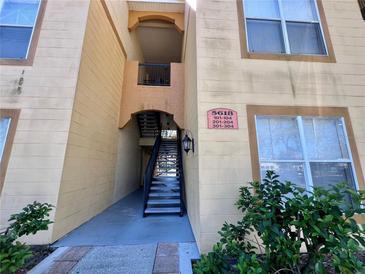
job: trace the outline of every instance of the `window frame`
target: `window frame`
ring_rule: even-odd
[[[39,39],[41,27],[43,20],[46,7],[47,3],[48,0],[40,0],[40,5],[39,7],[37,16],[36,21],[33,27],[32,33],[28,47],[27,55],[26,58],[22,59],[8,58],[0,58],[0,65],[24,66],[32,66],[33,64],[34,59],[37,46]]]
[[[3,155],[2,154],[2,159],[0,159],[0,194],[1,194],[3,187],[9,160],[14,139],[19,118],[20,113],[20,109],[0,109],[0,119],[7,118],[11,118],[10,124],[6,138],[5,143]]]
[[[241,52],[241,58],[252,59],[274,60],[297,61],[321,62],[330,63],[335,63],[336,61],[332,44],[329,33],[328,26],[324,12],[322,0],[314,0],[317,12],[319,17],[318,20],[320,27],[323,41],[327,55],[298,54],[291,54],[285,53],[281,54],[275,53],[262,53],[250,52],[248,47],[248,43],[246,27],[246,18],[244,14],[244,7],[243,0],[237,0],[237,7],[239,27],[239,33]],[[288,38],[283,31],[285,50],[289,45],[287,40]],[[286,25],[283,27],[283,18],[279,18],[281,19],[275,21],[280,21],[281,27],[286,29]],[[295,20],[286,20],[289,22],[299,22],[301,21]]]
[[[247,105],[247,113],[249,137],[250,150],[252,174],[254,181],[260,181],[260,165],[258,145],[257,141],[256,116],[314,116],[325,117],[323,116],[332,117],[343,117],[345,133],[346,134],[349,152],[352,156],[354,175],[353,173],[355,185],[357,181],[358,190],[365,190],[365,184],[355,140],[348,109],[344,107],[319,107],[275,106],[253,105]]]
[[[255,114],[255,126],[257,142],[258,156],[259,165],[260,173],[261,175],[261,165],[264,163],[299,163],[303,165],[304,177],[305,183],[305,187],[307,191],[313,191],[314,183],[313,177],[313,172],[311,168],[311,163],[343,163],[350,164],[350,169],[353,175],[353,184],[354,190],[358,191],[359,189],[354,163],[350,146],[346,127],[346,123],[344,117],[340,115],[323,116],[291,115],[261,115]],[[276,159],[266,160],[260,158],[260,150],[259,137],[257,133],[257,121],[259,117],[277,118],[280,117],[289,118],[293,118],[297,126],[301,150],[302,155],[302,159]],[[304,122],[303,122],[306,117],[323,118],[334,118],[337,120],[341,120],[342,123],[346,149],[349,157],[335,160],[323,159],[310,159],[308,154],[309,152],[307,149],[307,142],[305,136]]]

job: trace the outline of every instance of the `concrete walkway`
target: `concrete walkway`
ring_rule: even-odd
[[[192,274],[191,265],[191,259],[199,259],[199,254],[187,215],[182,217],[176,215],[149,216],[142,218],[143,206],[143,190],[138,190],[115,204],[52,245],[59,248],[30,272],[32,274],[106,274],[110,273],[137,274]]]
[[[152,216],[142,217],[143,209],[143,193],[141,188],[113,205],[89,221],[56,242],[53,246],[57,247],[66,246],[96,246],[127,245],[156,243],[160,242],[169,243],[196,242],[187,215],[180,217],[179,214],[166,216]]]
[[[114,273],[127,273],[132,274],[153,273],[154,261],[156,250],[156,244],[150,244],[148,245],[115,246],[113,247],[96,247],[87,254],[80,262],[75,265],[70,274],[91,274]]]

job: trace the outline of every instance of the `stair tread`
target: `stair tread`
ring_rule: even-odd
[[[156,170],[155,173],[155,177],[177,177],[179,174],[179,172],[177,171],[170,172],[161,170]]]
[[[157,163],[165,163],[178,164],[178,161],[176,161],[168,159],[159,159],[158,158]]]
[[[180,191],[180,187],[178,186],[171,186],[173,187],[165,186],[151,186],[150,190],[152,191],[165,192],[176,192]]]
[[[180,197],[180,193],[178,192],[150,192],[149,195],[149,197]]]
[[[152,185],[165,185],[170,186],[179,185],[179,181],[175,180],[177,181],[154,181],[153,180]]]
[[[176,176],[155,176],[152,178],[156,181],[171,181],[169,180],[178,181],[178,177]]]
[[[155,205],[159,205],[174,204],[180,204],[180,199],[149,199],[147,202],[147,204]]]
[[[145,213],[180,213],[181,210],[180,207],[165,207],[161,208],[146,208]]]
[[[170,178],[163,178],[166,177],[172,177],[176,179],[179,179],[180,177],[180,175],[172,172],[165,172],[159,171],[161,172],[156,172],[154,175],[157,180],[165,180]],[[174,176],[172,176],[170,175],[174,174]]]

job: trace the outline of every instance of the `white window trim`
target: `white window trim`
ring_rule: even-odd
[[[261,164],[266,162],[289,163],[302,163],[304,167],[304,177],[306,186],[306,190],[312,192],[313,190],[313,184],[312,173],[310,167],[310,163],[316,163],[314,162],[323,163],[349,163],[351,168],[353,180],[354,180],[354,186],[355,191],[359,191],[359,186],[351,149],[349,141],[345,122],[344,117],[333,116],[333,118],[340,118],[343,126],[344,135],[346,144],[346,148],[348,153],[348,159],[326,160],[309,160],[308,153],[306,146],[305,136],[304,134],[303,117],[317,117],[315,116],[304,116],[300,115],[296,116],[289,115],[284,117],[289,117],[296,118],[300,139],[303,155],[303,159],[299,160],[272,160],[262,161],[260,157],[260,150],[259,135],[257,131],[257,120],[258,116],[275,117],[279,117],[282,115],[255,115],[255,121],[256,139],[258,152],[259,170],[261,175]]]
[[[248,52],[252,52],[250,49],[247,25],[247,19],[259,20],[266,21],[275,21],[281,23],[282,32],[284,43],[285,53],[271,53],[280,55],[285,54],[292,55],[290,48],[289,39],[287,29],[286,22],[305,23],[319,24],[320,28],[321,37],[325,48],[325,54],[311,54],[301,53],[297,55],[310,56],[329,56],[329,53],[324,33],[320,15],[318,7],[317,0],[311,0],[314,4],[316,13],[318,20],[314,21],[292,20],[286,20],[284,13],[282,9],[282,0],[275,0],[278,2],[279,12],[279,18],[273,18],[267,17],[263,18],[255,17],[247,17],[245,12],[244,15],[245,25],[246,44]],[[253,52],[259,54],[262,53],[269,53],[267,52]],[[245,6],[244,0],[243,0],[243,6],[242,4],[243,10]]]
[[[32,30],[28,44],[25,56],[24,58],[0,58],[0,59],[13,60],[24,60],[28,59],[29,52],[32,42],[35,29],[37,23],[41,5],[42,4],[42,0],[39,0],[36,14],[35,19],[33,25],[19,25],[21,24],[16,25],[12,24],[0,24],[0,27],[7,27],[26,28],[32,28]],[[1,13],[2,5],[1,7],[0,11]],[[2,4],[4,4],[3,2]]]

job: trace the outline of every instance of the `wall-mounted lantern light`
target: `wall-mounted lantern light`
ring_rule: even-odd
[[[191,149],[194,155],[194,138],[192,137],[192,133],[190,131],[187,131],[186,132],[184,138],[182,139],[182,143],[184,151],[188,154]],[[190,132],[191,137],[191,139],[188,134],[189,134],[189,132]]]

